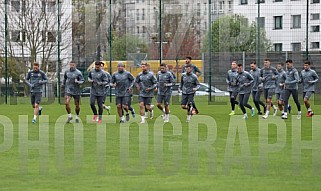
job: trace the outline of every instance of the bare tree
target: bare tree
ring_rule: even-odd
[[[8,26],[9,38],[7,39],[8,45],[8,57],[15,60],[21,64],[18,65],[24,67],[31,63],[36,61],[42,63],[42,69],[46,71],[49,62],[57,62],[58,46],[58,36],[61,36],[61,44],[60,48],[61,54],[61,59],[65,59],[67,49],[70,48],[71,42],[71,6],[70,1],[61,1],[60,8],[61,6],[60,17],[60,34],[58,34],[58,6],[57,1],[47,0],[25,0],[23,1],[10,1],[10,4],[4,5],[6,4],[1,5],[0,10],[0,15],[5,15],[5,6],[7,6]],[[5,40],[5,33],[0,33],[1,42]],[[2,24],[0,31],[5,31]],[[4,46],[2,42],[0,46]]]

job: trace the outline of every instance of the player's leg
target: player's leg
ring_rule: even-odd
[[[301,107],[298,97],[298,90],[296,89],[292,89],[291,91],[293,99],[297,107],[298,113],[297,118],[300,119],[302,114],[301,111]]]
[[[245,118],[246,112],[243,101],[244,97],[244,94],[239,94],[239,107],[240,107],[242,112],[244,115]]]
[[[96,121],[98,119],[97,110],[95,106],[96,96],[91,94],[90,97],[90,106],[92,110],[94,116],[93,117],[93,121]]]
[[[304,101],[305,107],[306,107],[308,111],[307,115],[308,117],[312,117],[314,115],[314,111],[313,113],[310,103],[310,100],[309,102],[311,95],[312,97],[313,92],[311,91],[307,91],[309,92],[304,92],[304,96],[302,97],[304,97]]]
[[[38,107],[38,104],[36,104],[36,99],[35,101],[36,96],[35,93],[32,92],[30,95],[31,105],[32,103],[34,117],[33,118],[32,123],[36,123],[36,121],[38,114],[38,109],[35,108]]]
[[[73,98],[74,98],[75,110],[76,116],[76,120],[75,118],[76,123],[79,123],[79,119],[80,109],[80,102],[81,96],[79,95],[74,95]]]
[[[139,100],[139,105],[140,109],[141,121],[142,119],[141,123],[145,123],[145,110],[144,97],[141,97],[140,95]]]
[[[150,114],[149,118],[152,119],[154,115],[153,107],[152,102],[152,97],[148,97],[146,98],[145,99],[145,107],[150,113]]]
[[[70,105],[71,95],[67,94],[66,94],[64,98],[65,100],[65,108],[67,112],[68,116],[68,118],[66,122],[66,123],[70,123],[70,122],[72,119],[72,117]]]
[[[165,95],[164,102],[165,116],[164,122],[169,122],[169,105],[171,97],[171,95]]]
[[[286,89],[284,91],[284,107],[285,105],[284,110],[284,114],[282,115],[282,119],[287,119],[288,107],[285,107],[288,105],[288,101],[291,93],[290,90]]]
[[[248,105],[248,101],[250,97],[250,93],[246,93],[245,95],[244,93],[243,104],[243,105],[247,108],[251,110],[251,116],[254,116],[255,114],[255,110],[249,103]]]
[[[103,108],[103,102],[104,96],[97,96],[97,100],[98,110],[99,120],[98,118],[98,123],[102,123]]]

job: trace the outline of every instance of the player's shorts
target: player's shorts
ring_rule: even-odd
[[[264,89],[264,95],[265,99],[272,99],[272,98],[275,93],[275,88],[271,88],[267,89]]]
[[[158,93],[157,98],[157,103],[164,103],[164,105],[169,105],[171,97],[171,95],[159,95]]]
[[[308,92],[303,92],[303,99],[305,99],[309,100],[312,95],[314,92],[315,91],[306,91]]]
[[[73,99],[77,101],[78,100],[79,101],[81,97],[80,95],[73,95],[69,93],[65,93],[65,96],[75,98]]]
[[[124,96],[122,97],[116,97],[116,105],[120,105],[118,104],[123,105],[127,105],[128,107],[129,103],[129,100],[132,98],[128,96]]]
[[[276,100],[283,101],[284,101],[284,91],[283,91],[279,93],[275,93],[276,97]]]
[[[152,101],[152,97],[141,97],[140,95],[139,100],[140,104],[142,101],[146,107],[146,105],[151,105]]]
[[[181,106],[182,105],[187,105],[189,103],[194,101],[194,95],[196,94],[182,94]]]
[[[236,99],[238,94],[238,91],[231,91],[229,92],[230,94],[230,98],[231,98],[234,99],[232,98]]]
[[[31,103],[32,105],[36,104],[40,104],[42,96],[42,92],[31,92]]]

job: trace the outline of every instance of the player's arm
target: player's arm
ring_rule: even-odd
[[[67,77],[67,71],[66,72],[65,70],[64,77],[63,81],[62,86],[65,86],[66,85]]]
[[[79,77],[75,79],[75,83],[79,84],[83,84],[84,82],[85,81],[83,76],[81,72],[79,72],[78,76]]]
[[[247,84],[248,86],[253,84],[254,83],[254,79],[252,75],[249,73],[247,73],[247,78],[249,79],[249,83]]]
[[[196,85],[194,89],[193,87],[193,91],[196,92],[200,87],[200,83],[197,77],[195,79],[195,83]]]
[[[201,77],[202,73],[201,70],[195,65],[195,73],[198,73],[196,74],[198,78],[200,75]]]
[[[88,75],[88,82],[93,83],[94,81],[93,82],[91,71],[90,71]]]
[[[128,73],[128,78],[130,83],[129,86],[129,90],[133,90],[132,89],[135,83],[135,79],[133,75],[130,73]]]
[[[31,89],[33,86],[34,85],[30,83],[30,74],[31,76],[30,72],[28,72],[26,78],[25,82]]]
[[[43,72],[41,72],[42,79],[39,81],[39,84],[46,84],[48,81],[48,79],[45,73]]]
[[[316,72],[314,71],[312,71],[312,76],[314,80],[309,81],[310,84],[312,84],[317,82],[319,78]]]
[[[152,81],[152,85],[151,89],[155,89],[157,86],[157,80],[155,76],[153,75],[152,74],[151,83]]]

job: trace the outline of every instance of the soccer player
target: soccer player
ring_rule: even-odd
[[[148,71],[148,63],[142,63],[141,65],[142,71],[138,75],[135,80],[136,86],[140,93],[139,94],[139,103],[140,107],[141,123],[145,123],[145,114],[144,116],[145,110],[145,106],[148,111],[150,111],[150,117],[152,120],[153,116],[153,108],[151,107],[152,99],[154,95],[154,89],[155,89],[157,85],[157,81],[155,77],[152,73]]]
[[[110,83],[107,75],[101,68],[101,62],[97,61],[95,63],[95,68],[90,71],[88,75],[88,80],[91,84],[90,105],[93,112],[93,121],[97,121],[97,117],[98,119],[98,123],[100,124],[102,123],[103,105],[103,100],[105,96],[105,86]],[[97,99],[98,111],[98,116],[97,114],[97,110],[95,106],[95,103]]]
[[[120,123],[124,123],[125,121],[125,117],[123,114],[123,108],[126,112],[126,121],[130,120],[129,119],[128,106],[129,99],[131,99],[131,93],[133,88],[134,82],[134,78],[132,74],[124,69],[125,65],[121,62],[119,62],[117,66],[118,71],[113,74],[112,76],[111,83],[113,87],[115,87],[116,102],[118,114],[120,118]]]
[[[238,87],[237,80],[238,82],[237,77],[238,76],[237,69],[237,63],[236,61],[232,61],[231,65],[231,69],[229,71],[228,69],[226,81],[228,85],[227,90],[230,94],[230,98],[231,108],[232,110],[230,114],[228,115],[235,115],[235,105],[236,105],[239,103],[235,100],[237,99],[238,91],[239,85]]]
[[[34,63],[33,66],[33,70],[29,71],[27,74],[26,78],[25,83],[29,86],[31,95],[31,102],[32,106],[34,109],[34,116],[32,122],[32,123],[36,123],[37,117],[39,115],[41,115],[41,111],[42,109],[40,105],[41,100],[42,96],[43,89],[42,88],[43,84],[47,83],[48,80],[44,72],[39,69],[39,63]]]
[[[110,90],[110,85],[109,83],[107,84],[105,86],[105,92],[103,100],[103,108],[107,110],[108,115],[110,115],[110,111],[111,107],[107,105],[105,105],[107,95],[109,94]],[[105,63],[101,62],[101,70],[105,72],[109,80],[108,81],[110,82],[111,78],[111,74],[110,76],[109,72],[105,71],[104,68],[104,64]]]
[[[148,62],[142,61],[142,64],[146,64],[147,68],[147,71],[153,75],[154,75],[154,73],[150,68],[150,64],[146,63]],[[148,111],[149,111],[145,105],[145,118],[148,118]],[[154,106],[152,103],[150,106],[152,109],[153,111]],[[157,88],[155,88],[154,91],[157,91]],[[152,115],[151,113],[150,115]]]
[[[200,85],[200,84],[197,77],[192,71],[193,70],[192,66],[188,65],[187,67],[186,65],[186,73],[183,73],[181,77],[180,88],[180,89],[182,92],[182,96],[181,105],[182,109],[186,109],[187,111],[187,118],[186,122],[189,123],[194,109],[197,110],[197,108],[193,108],[194,98],[195,92],[199,89]]]
[[[244,116],[242,117],[245,119],[249,118],[248,117],[245,107],[249,108],[251,111],[251,116],[254,116],[255,114],[255,110],[252,106],[248,104],[248,102],[251,92],[252,87],[254,80],[253,76],[249,73],[248,72],[243,70],[243,68],[242,64],[238,64],[237,66],[238,74],[239,93],[239,105],[242,111]]]
[[[310,68],[310,61],[305,61],[304,64],[304,70],[301,71],[301,77],[303,84],[303,97],[305,105],[308,111],[307,116],[308,117],[312,117],[314,114],[311,108],[309,99],[314,92],[315,90],[315,84],[318,80],[319,78],[316,72]]]
[[[276,86],[275,91],[277,103],[278,107],[281,112],[281,117],[284,113],[283,107],[284,91],[284,83],[286,79],[286,74],[284,70],[283,69],[284,64],[283,63],[279,63],[278,65],[277,63],[277,69],[278,75],[276,77]],[[274,112],[274,116],[276,116],[277,112]]]
[[[278,74],[277,69],[271,66],[270,65],[270,61],[269,59],[265,59],[264,62],[264,66],[260,71],[261,80],[263,81],[263,87],[264,95],[266,102],[266,111],[264,116],[263,114],[262,118],[267,119],[272,105],[276,113],[276,106],[273,106],[272,103],[272,98],[275,93],[276,81],[276,77]]]
[[[299,76],[298,72],[293,66],[293,61],[291,60],[287,60],[286,62],[287,66],[286,75],[285,85],[284,98],[284,105],[287,106],[290,95],[292,95],[293,99],[296,104],[298,112],[298,114],[297,118],[300,119],[301,117],[301,107],[298,98],[298,90]],[[282,119],[286,119],[288,118],[287,113],[288,107],[284,107],[284,114],[282,115]]]
[[[192,58],[189,56],[187,56],[185,62],[185,64],[182,69],[182,73],[186,73],[187,69],[186,71],[187,66],[190,66],[192,69],[192,73],[193,73],[199,77],[202,73],[199,68],[195,65],[191,63]]]
[[[82,73],[76,68],[76,63],[72,60],[69,65],[69,70],[66,70],[64,74],[63,86],[65,89],[65,107],[68,114],[68,118],[66,122],[66,123],[70,123],[70,122],[73,118],[71,112],[70,104],[71,98],[74,98],[74,100],[76,116],[75,123],[79,123],[80,103],[80,95],[81,91],[80,89],[80,85],[83,84],[84,80]]]
[[[254,80],[252,88],[252,98],[255,105],[258,111],[258,115],[262,115],[262,114],[261,110],[260,105],[263,106],[265,112],[265,105],[260,99],[262,91],[262,88],[260,87],[261,81],[260,73],[260,69],[257,67],[256,62],[252,62],[250,65],[251,68],[250,73],[253,76]]]
[[[157,97],[157,106],[163,113],[163,118],[165,123],[168,122],[169,122],[169,105],[172,92],[171,88],[173,84],[174,80],[174,79],[171,73],[167,70],[167,66],[165,63],[161,63],[163,64],[160,64],[160,70],[157,74],[158,90]],[[162,103],[164,103],[164,107],[163,109]]]

